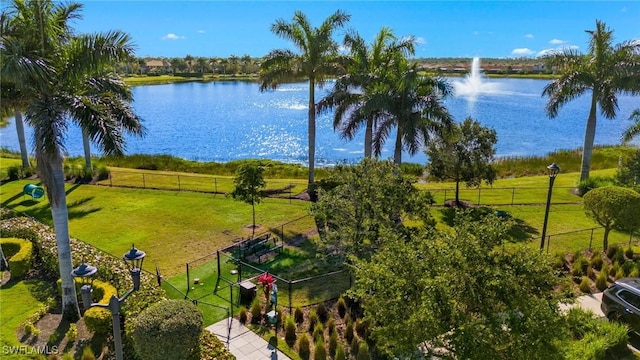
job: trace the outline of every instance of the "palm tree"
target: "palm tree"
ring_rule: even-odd
[[[623,142],[627,142],[629,141],[636,136],[640,135],[640,109],[635,109],[632,113],[629,118],[629,120],[634,121],[635,121],[635,124],[633,124],[624,132],[622,136],[622,140]]]
[[[373,130],[377,114],[367,110],[375,109],[375,105],[368,103],[369,97],[374,88],[384,82],[388,69],[387,65],[396,57],[410,55],[414,53],[415,38],[407,37],[399,41],[397,39],[389,28],[383,27],[377,35],[373,43],[369,47],[361,36],[354,32],[347,34],[344,40],[344,46],[350,49],[350,57],[346,59],[346,74],[338,78],[332,90],[318,104],[318,113],[334,108],[334,130],[339,130],[342,138],[352,140],[359,128],[365,124],[364,154],[365,158],[371,158]]]
[[[6,81],[3,77],[0,87],[1,97],[0,102],[1,114],[3,121],[13,116],[15,122],[22,162],[22,167],[27,168],[31,167],[28,154],[24,131],[24,122],[22,116],[26,103],[25,94],[13,83]]]
[[[378,88],[370,101],[375,104],[378,110],[378,123],[373,140],[373,149],[376,156],[380,155],[384,144],[390,134],[392,129],[396,128],[396,136],[394,148],[394,163],[400,165],[402,161],[402,149],[406,150],[409,154],[414,155],[427,144],[433,135],[441,135],[452,131],[453,119],[441,100],[452,93],[451,87],[445,80],[421,75],[418,71],[416,62],[409,64],[407,60],[401,58],[388,65],[393,70],[389,73],[396,75],[389,78],[388,83]]]
[[[627,41],[613,46],[613,31],[606,27],[605,23],[597,20],[595,31],[586,31],[589,35],[588,54],[582,54],[572,49],[567,49],[551,54],[547,59],[550,65],[557,67],[560,72],[560,77],[549,84],[544,88],[542,95],[550,97],[545,109],[550,118],[556,117],[561,107],[586,93],[591,92],[591,103],[586,126],[581,167],[580,181],[586,180],[589,176],[594,140],[596,129],[597,107],[605,118],[614,119],[618,110],[617,99],[617,94],[630,94],[635,95],[640,93],[640,62],[637,57],[640,53],[640,41]]]
[[[270,52],[261,64],[260,77],[260,90],[275,89],[283,82],[304,79],[309,80],[308,121],[308,156],[309,166],[308,183],[310,190],[314,182],[316,125],[315,120],[316,111],[315,106],[315,85],[323,86],[329,76],[338,74],[338,44],[332,39],[333,31],[344,26],[350,20],[350,15],[338,10],[323,21],[320,27],[312,27],[306,15],[299,11],[296,11],[290,23],[282,19],[277,20],[270,28],[273,33],[282,38],[291,41],[301,53],[297,54],[287,49],[277,49]]]
[[[2,37],[2,76],[22,84],[29,94],[29,101],[25,112],[26,120],[34,130],[34,151],[37,162],[37,171],[47,191],[55,230],[59,269],[62,282],[62,299],[63,311],[68,318],[76,318],[79,314],[74,282],[71,275],[72,265],[63,169],[64,140],[69,120],[79,125],[105,154],[122,154],[125,132],[142,135],[143,129],[139,119],[130,106],[131,92],[120,80],[106,72],[111,64],[125,59],[133,54],[133,48],[128,35],[118,31],[96,34],[60,38],[56,32],[36,31],[37,37],[16,38]],[[75,16],[82,6],[78,4],[57,4],[50,1],[32,1],[14,0],[15,19],[23,26],[34,26],[27,10],[31,8],[36,15],[40,30],[51,27],[60,12]],[[31,38],[36,38],[51,51],[44,54],[36,52],[24,52]]]

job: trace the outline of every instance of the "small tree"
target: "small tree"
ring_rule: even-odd
[[[605,229],[603,243],[605,251],[608,247],[608,238],[610,231],[614,229],[624,231],[632,232],[640,228],[640,194],[630,189],[613,186],[609,186],[593,189],[584,196],[584,208],[587,215],[592,218]]]
[[[633,188],[637,191],[640,190],[640,150],[638,150],[627,159],[617,171],[615,178],[615,183],[620,186]]]
[[[453,179],[456,183],[455,203],[459,206],[459,183],[465,180],[467,187],[478,186],[484,179],[489,185],[496,179],[496,173],[491,165],[495,152],[494,146],[498,140],[495,130],[483,126],[472,118],[468,118],[461,124],[456,124],[453,132],[450,136],[431,142],[426,152],[429,158],[428,168],[430,175],[440,180]]]
[[[203,319],[201,311],[189,301],[181,300],[164,300],[150,306],[134,319],[132,335],[136,352],[142,360],[167,359],[188,359],[199,347],[199,340],[203,327]]]
[[[263,190],[266,186],[263,176],[264,168],[258,164],[254,163],[246,163],[239,166],[234,179],[235,188],[229,195],[235,199],[242,201],[252,206],[252,217],[253,221],[252,226],[252,238],[255,234],[256,221],[255,218],[255,204],[260,203],[261,199],[266,195]]]

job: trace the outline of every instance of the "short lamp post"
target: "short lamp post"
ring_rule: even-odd
[[[552,192],[554,181],[556,177],[560,170],[560,167],[555,163],[547,166],[549,177],[549,184],[547,198],[545,214],[544,219],[541,240],[540,247],[540,251],[544,250],[545,239],[548,219],[550,207]]]
[[[112,315],[112,319],[114,342],[114,346],[117,360],[123,360],[123,354],[121,334],[120,315],[121,304],[125,301],[128,296],[140,288],[140,277],[143,260],[146,255],[145,252],[137,249],[133,246],[123,257],[129,268],[133,283],[133,288],[120,298],[115,295],[112,296],[108,304],[92,303],[91,296],[93,279],[97,271],[96,267],[83,263],[76,268],[72,270],[71,275],[81,279],[81,292],[84,309],[87,310],[92,307],[99,307],[109,309]]]

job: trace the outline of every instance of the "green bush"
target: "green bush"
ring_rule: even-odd
[[[93,307],[87,310],[86,310],[83,316],[85,324],[89,330],[98,334],[109,334],[112,330],[112,317],[110,312],[108,309],[97,307]],[[98,280],[94,280],[92,284],[92,300],[101,304],[108,304],[112,296],[117,294],[117,290],[111,284]],[[76,286],[76,290],[79,296],[79,291],[82,280],[78,278],[75,278]],[[61,279],[58,279],[57,284],[58,293],[61,294]]]
[[[342,345],[343,344],[338,344],[338,346],[337,346],[334,358],[336,360],[346,360],[346,356],[344,348]]]
[[[97,170],[97,180],[100,181],[104,180],[109,179],[110,174],[110,170],[105,166],[100,166]]]
[[[318,323],[318,317],[316,312],[312,309],[309,313],[309,329],[308,327],[309,332],[313,332],[317,323]]]
[[[296,307],[294,311],[294,316],[295,322],[299,324],[303,322],[304,320],[304,314],[301,308],[300,307]]]
[[[614,183],[614,179],[611,177],[603,177],[593,176],[580,182],[577,187],[578,187],[579,195],[584,196],[588,192],[593,189],[605,186],[611,185]]]
[[[17,238],[0,238],[0,244],[3,249],[5,257],[7,257],[12,277],[19,279],[24,277],[28,272],[31,269],[34,256],[33,253],[33,244],[31,241]]]
[[[615,245],[611,245],[606,251],[607,256],[609,259],[613,259],[613,257],[616,253],[618,249],[619,248]]]
[[[596,270],[600,271],[602,269],[603,261],[602,257],[601,252],[597,251],[592,257],[590,261],[591,266]]]
[[[623,264],[622,264],[621,268],[623,271],[625,276],[629,276],[630,273],[635,269],[636,269],[636,265],[634,262],[628,261]]]
[[[315,343],[314,354],[314,360],[326,360],[327,354],[325,347],[324,341],[318,340],[317,339]]]
[[[83,349],[82,351],[81,360],[95,360],[95,355],[89,344],[87,344]]]
[[[353,323],[350,318],[348,321],[346,322],[345,333],[345,338],[349,343],[353,340],[354,336],[354,332]]]
[[[262,314],[262,305],[259,298],[255,297],[252,302],[251,308],[251,312],[252,316],[251,323],[256,324],[260,323],[261,322]]]
[[[625,277],[625,275],[624,271],[622,267],[620,267],[616,273],[614,278],[617,280]]]
[[[564,267],[565,263],[565,254],[563,253],[556,253],[554,257],[553,258],[553,263],[552,265],[554,269],[561,269]]]
[[[172,359],[181,360],[188,358],[199,349],[199,341],[203,328],[203,319],[201,311],[189,301],[181,300],[164,300],[150,306],[134,319],[132,334],[136,353],[144,360],[168,360]]]
[[[312,337],[315,343],[316,341],[322,340],[323,343],[324,341],[324,328],[322,324],[323,323],[317,323],[314,328]]]
[[[586,359],[606,359],[609,352],[618,352],[625,351],[628,340],[627,328],[623,325],[613,322],[602,321],[592,316],[591,313],[579,308],[575,308],[570,310],[565,318],[572,337],[575,341],[570,342],[565,353],[565,359],[571,360]]]
[[[16,165],[8,167],[7,172],[8,177],[10,181],[15,181],[19,179],[20,177],[20,167]]]
[[[362,341],[359,346],[356,359],[359,360],[370,360],[369,350],[368,346],[366,342]]]
[[[359,319],[356,322],[355,328],[357,333],[361,338],[366,339],[368,338],[368,325],[369,325],[368,321]]]
[[[75,323],[71,323],[73,324],[70,324],[69,328],[65,334],[65,338],[66,337],[68,341],[72,342],[76,341],[78,337],[78,333],[77,326]]]
[[[351,355],[353,358],[357,358],[359,351],[360,346],[360,342],[358,338],[354,337],[351,341],[350,343],[350,347]]]
[[[309,359],[310,355],[310,346],[309,339],[306,333],[302,333],[298,339],[297,347],[298,349],[298,353],[303,360],[305,360]]]
[[[625,252],[623,248],[618,247],[615,252],[611,260],[620,264],[621,265],[625,263],[626,261],[625,256]]]
[[[324,304],[323,303],[319,303],[316,307],[316,312],[320,321],[320,322],[324,324],[327,321],[329,314]]]
[[[240,306],[239,311],[239,320],[241,324],[246,324],[248,315],[247,314],[247,310],[244,306]]]
[[[595,285],[598,290],[603,291],[608,287],[607,281],[608,277],[608,275],[606,271],[600,271],[596,279]]]
[[[583,276],[581,282],[579,286],[580,291],[581,291],[584,293],[590,293],[589,279],[587,276]]]
[[[330,317],[327,322],[327,328],[330,335],[336,331],[336,327],[335,320],[333,317]]]
[[[628,247],[625,251],[625,255],[628,259],[633,260],[634,256],[634,251],[632,247]]]
[[[338,345],[338,336],[336,331],[332,332],[329,338],[328,347],[329,354],[332,356],[336,355],[336,353]]]
[[[40,332],[40,330],[31,322],[26,322],[24,325],[24,330],[25,334],[29,335],[38,336]]]
[[[296,337],[296,329],[297,331],[296,325],[293,318],[288,316],[285,322],[285,340],[288,345],[291,346],[295,343]]]
[[[346,304],[345,300],[341,295],[338,299],[337,304],[337,309],[340,317],[343,318],[345,317],[346,311]]]

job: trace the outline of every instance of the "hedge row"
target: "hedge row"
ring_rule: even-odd
[[[112,330],[112,325],[111,314],[108,309],[99,307],[93,307],[85,311],[84,316],[84,320],[87,327],[90,331],[100,334],[109,334]],[[92,301],[102,304],[108,304],[112,296],[117,295],[117,291],[111,284],[98,280],[94,280],[92,283]],[[80,291],[82,280],[77,278],[75,279],[77,296],[81,299]],[[62,294],[61,287],[62,280],[60,278],[57,282],[57,288],[60,295]]]
[[[27,240],[16,238],[2,238],[0,241],[0,245],[2,246],[5,257],[8,258],[9,267],[13,278],[23,278],[28,272],[31,269],[33,260],[33,244]]]

